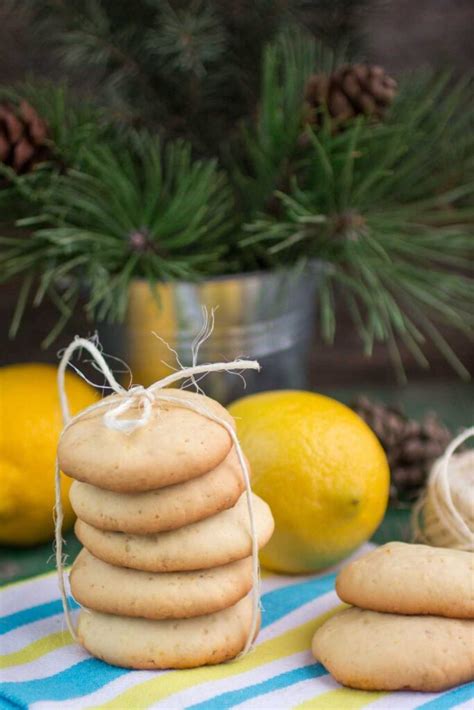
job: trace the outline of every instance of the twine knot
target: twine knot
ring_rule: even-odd
[[[104,423],[110,429],[122,432],[129,433],[140,427],[146,425],[150,419],[152,410],[153,403],[155,399],[153,392],[141,385],[135,385],[128,390],[123,390],[123,393],[116,393],[122,396],[122,401],[115,406],[107,410],[104,415]],[[137,407],[141,412],[141,416],[128,419],[119,417],[131,409]]]

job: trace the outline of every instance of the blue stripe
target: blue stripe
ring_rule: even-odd
[[[473,682],[456,687],[451,690],[446,692],[440,696],[418,706],[419,709],[434,710],[448,710],[451,708],[468,701],[474,699],[474,683]]]
[[[130,672],[125,669],[111,667],[95,659],[89,659],[74,666],[74,673],[70,668],[43,679],[28,681],[20,681],[8,684],[8,690],[12,698],[17,697],[22,701],[25,697],[30,703],[39,700],[64,700],[78,695],[85,696],[106,685],[111,680]],[[262,627],[268,626],[302,605],[333,589],[335,574],[308,580],[274,590],[262,596],[263,613]],[[75,694],[75,688],[71,683],[71,678],[80,685],[80,691]],[[40,609],[50,605],[41,605],[32,609]]]
[[[61,600],[56,600],[22,610],[0,618],[0,636],[17,628],[30,623],[62,613],[62,605]],[[69,601],[72,608],[78,608],[78,605],[70,596]]]
[[[16,702],[0,697],[0,710],[18,710],[18,709],[22,710],[28,706],[22,705],[18,705]]]
[[[335,582],[336,574],[331,574],[324,577],[319,577],[269,592],[262,596],[262,628],[267,626],[275,622],[292,611],[326,593],[333,591]]]
[[[62,672],[42,679],[19,682],[3,683],[1,693],[10,702],[20,704],[20,707],[28,706],[35,702],[42,701],[57,701],[80,697],[87,693],[92,693],[125,673],[124,669],[111,666],[97,659],[93,658],[82,661]]]
[[[306,680],[313,679],[328,673],[321,665],[321,664],[312,664],[285,672],[255,684],[232,691],[225,692],[209,699],[193,705],[187,706],[186,710],[214,710],[218,708],[222,710],[233,707],[244,702],[268,693],[286,688]]]
[[[263,613],[263,626],[273,623],[283,616],[314,598],[333,590],[336,574],[325,577],[316,578],[267,593],[262,597]],[[62,602],[58,599],[46,603],[18,611],[0,618],[0,635],[7,633],[21,626],[62,613]],[[68,597],[72,609],[80,608],[72,597]],[[291,590],[292,599],[288,600],[285,595]]]

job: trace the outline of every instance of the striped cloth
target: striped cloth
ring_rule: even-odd
[[[0,708],[33,708],[37,710],[85,710],[89,708],[136,710],[140,708],[216,710],[238,706],[246,710],[290,708],[322,710],[353,710],[368,707],[372,710],[392,710],[418,708],[433,710],[449,708],[473,708],[474,682],[440,694],[363,692],[341,688],[311,656],[310,645],[315,628],[341,605],[334,591],[335,570],[322,575],[299,577],[263,575],[263,610],[262,627],[255,650],[236,662],[184,671],[130,671],[110,666],[88,655],[86,651],[73,643],[64,626],[56,579],[53,573],[5,587],[0,593],[0,655]]]

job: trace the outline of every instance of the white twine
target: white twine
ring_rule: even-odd
[[[474,426],[467,429],[454,439],[447,448],[443,456],[434,463],[429,476],[426,489],[414,507],[412,521],[415,540],[422,541],[434,544],[438,541],[445,546],[463,550],[474,551],[474,535],[466,521],[454,504],[451,491],[449,465],[457,448],[465,441],[474,435]],[[433,513],[430,517],[430,526],[420,519],[426,511],[429,504]]]
[[[258,540],[252,501],[252,493],[248,468],[238,437],[230,424],[204,407],[163,392],[163,389],[178,381],[191,378],[193,382],[196,375],[217,372],[241,370],[260,370],[259,362],[251,360],[236,360],[231,362],[200,365],[184,368],[163,378],[146,388],[140,385],[132,387],[127,390],[118,383],[97,346],[89,340],[77,337],[65,350],[58,369],[58,390],[64,426],[61,437],[72,424],[91,412],[107,407],[103,420],[106,427],[127,434],[144,425],[149,421],[154,403],[158,401],[171,403],[191,410],[217,423],[227,431],[235,447],[245,482],[252,544],[252,574],[253,578],[252,597],[252,621],[245,647],[240,655],[246,654],[251,648],[258,629],[260,600],[260,583],[258,549]],[[85,348],[92,356],[111,387],[121,400],[114,406],[110,407],[110,401],[106,399],[91,405],[74,417],[71,416],[65,389],[65,372],[75,350]],[[63,545],[62,532],[63,516],[61,492],[61,479],[59,463],[56,458],[55,485],[55,553],[61,599],[67,626],[74,640],[78,641],[78,637],[72,621],[64,577],[62,545]],[[141,415],[132,420],[121,416],[137,406]]]

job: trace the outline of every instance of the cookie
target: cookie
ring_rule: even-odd
[[[231,659],[241,652],[245,646],[252,622],[252,602],[250,597],[246,597],[235,605],[213,614],[181,620],[154,620],[122,617],[83,609],[79,615],[78,632],[80,643],[93,655],[113,665],[137,669],[153,669],[190,668],[203,665],[220,663]]]
[[[404,614],[426,614],[457,618],[474,618],[474,555],[468,552],[396,542],[392,542],[382,546],[355,560],[344,567],[337,577],[336,590],[341,600],[359,607],[376,611]]]
[[[83,482],[74,481],[69,494],[72,507],[79,518],[99,529],[141,534],[146,534],[175,529],[208,517],[231,507],[235,504],[245,488],[244,480],[237,455],[234,447],[227,457],[214,469],[198,477],[185,482],[141,493],[120,493],[99,488]]]
[[[172,531],[146,535],[135,535],[118,532],[102,531],[78,519],[75,528],[76,535],[84,546],[96,557],[114,565],[153,572],[186,571],[219,566],[251,555],[251,538],[246,493],[244,493],[234,507],[206,519]],[[269,540],[273,531],[274,523],[268,504],[252,493],[253,507],[258,537],[259,547],[263,547]]]
[[[338,682],[349,687],[366,690],[408,690],[437,692],[474,679],[474,621],[430,616],[406,616],[363,610],[352,607],[339,612],[321,626],[313,636],[312,649],[314,657],[323,664]]]
[[[224,427],[200,414],[175,404],[155,401],[152,406],[151,416],[148,423],[128,433],[109,429],[104,422],[104,413],[108,410],[103,408],[83,416],[66,429],[61,438],[58,449],[59,464],[63,472],[75,479],[103,488],[119,492],[135,492],[151,490],[189,480],[208,472],[220,464],[229,453],[232,446],[232,439]],[[203,408],[234,426],[233,418],[219,403],[198,393],[180,390],[171,390],[167,395]],[[139,417],[142,413],[137,404],[122,416],[128,419]],[[108,398],[111,408],[121,402],[116,394]]]
[[[248,593],[252,587],[252,561],[250,557],[222,566],[208,569],[187,572],[153,573],[113,566],[96,558],[84,548],[75,561],[70,576],[71,593],[81,605],[97,611],[118,615],[154,619],[185,618],[209,614],[234,605]]]

